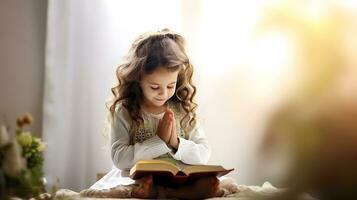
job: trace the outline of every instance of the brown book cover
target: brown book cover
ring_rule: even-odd
[[[135,180],[140,178],[146,175],[153,175],[154,177],[158,177],[167,179],[177,183],[184,183],[188,181],[193,180],[200,177],[213,176],[220,177],[229,173],[235,169],[226,169],[219,165],[188,165],[178,161],[166,160],[141,160],[136,163],[130,170],[130,177]]]

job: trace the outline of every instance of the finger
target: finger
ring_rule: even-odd
[[[168,110],[169,115],[172,121],[173,120],[175,119],[175,115],[173,111],[172,110]]]
[[[166,113],[168,113],[172,115],[175,113],[169,108],[166,110]]]
[[[165,116],[161,119],[161,123],[164,124],[168,124],[170,121],[170,117],[167,115]]]
[[[171,116],[171,120],[174,121],[175,121],[175,118],[173,114]]]
[[[174,124],[176,124],[176,121],[174,117],[173,116],[173,115],[170,116],[170,120],[172,123],[174,127]]]
[[[159,122],[158,127],[165,128],[163,127],[167,126],[167,124],[169,121],[165,119],[164,120],[164,116],[163,118],[159,120]]]
[[[172,110],[168,108],[167,108],[165,112],[164,117],[166,116],[167,117],[173,116],[174,114]]]
[[[173,126],[173,120],[170,120],[168,124],[169,124],[169,130],[170,132]]]
[[[171,131],[172,123],[169,123],[165,124],[165,125],[162,130],[162,138],[167,144],[170,140],[171,136]]]
[[[174,118],[172,121],[171,135],[171,137],[176,137],[176,123]]]
[[[170,125],[170,123],[172,123],[169,119],[167,120],[163,120],[162,125],[162,126],[164,130],[168,130]]]
[[[173,121],[173,115],[170,113],[168,116],[168,120],[171,121]]]
[[[157,126],[159,130],[163,125],[163,120],[161,119],[160,118]]]
[[[169,124],[167,123],[169,122],[163,121],[162,126],[163,130],[167,130]]]
[[[164,115],[163,118],[163,119],[167,120],[167,119],[169,116],[170,112],[167,110],[166,110]]]
[[[175,133],[175,129],[173,124],[171,131],[171,137],[173,137]]]
[[[174,123],[170,122],[167,130],[170,135],[171,138],[171,133],[173,125],[173,124]]]
[[[169,113],[165,116],[167,117],[164,119],[167,123],[171,121],[172,121],[173,118],[171,113]]]
[[[169,128],[170,124],[170,122],[168,122],[164,121],[162,124],[162,130],[165,132],[167,132]]]

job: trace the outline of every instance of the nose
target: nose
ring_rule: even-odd
[[[161,89],[159,95],[165,97],[166,97],[167,93],[167,89],[166,88],[162,88],[164,89]]]

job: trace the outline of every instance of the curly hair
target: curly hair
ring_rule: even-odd
[[[197,105],[193,100],[196,93],[196,87],[192,84],[193,67],[189,60],[185,50],[185,42],[182,36],[164,28],[162,31],[146,33],[138,37],[133,43],[123,61],[116,70],[116,74],[118,82],[116,86],[111,89],[113,97],[107,104],[110,114],[111,121],[114,117],[116,106],[120,103],[128,110],[129,114],[133,121],[132,125],[138,125],[144,121],[140,114],[140,103],[143,98],[140,82],[144,74],[150,74],[157,68],[161,66],[171,71],[179,70],[175,95],[168,100],[174,103],[183,113],[180,124],[186,134],[196,125],[196,114],[195,112]]]

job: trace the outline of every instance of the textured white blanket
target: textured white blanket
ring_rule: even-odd
[[[230,191],[235,191],[235,192],[228,194],[223,197],[217,198],[210,198],[211,200],[216,199],[225,199],[251,200],[268,198],[277,195],[281,194],[285,189],[279,189],[275,187],[268,182],[266,182],[261,186],[256,186],[238,185],[234,186],[237,188],[226,188],[228,187],[232,187],[231,180],[225,180],[221,182],[221,186],[226,189]],[[61,189],[56,193],[55,200],[73,200],[77,199],[84,200],[103,200],[105,199],[93,198],[83,198],[79,197],[79,193],[69,190],[65,189]],[[301,196],[301,200],[317,200],[306,194]],[[104,200],[113,200],[116,198],[107,198]]]

